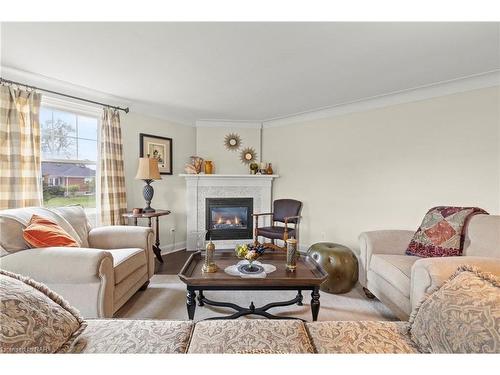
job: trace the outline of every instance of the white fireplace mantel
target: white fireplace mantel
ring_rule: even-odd
[[[254,212],[271,212],[272,202],[272,183],[274,179],[279,177],[279,175],[239,175],[233,174],[229,175],[217,174],[208,175],[202,174],[181,174],[178,176],[186,178],[187,231],[187,250],[192,251],[197,250],[197,233],[205,229],[205,206],[206,198],[253,198],[253,202]],[[250,242],[250,240],[223,240],[214,242],[217,249],[230,249],[235,247],[237,243]],[[265,220],[263,225],[269,224]]]

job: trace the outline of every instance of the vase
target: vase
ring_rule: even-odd
[[[266,170],[266,174],[270,175],[274,174],[273,167],[272,169],[272,165],[273,164],[269,163],[267,168]]]
[[[213,165],[212,161],[208,160],[205,160],[204,169],[205,174],[213,174]]]

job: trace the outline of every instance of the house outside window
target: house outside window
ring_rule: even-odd
[[[66,110],[42,104],[40,112],[41,141],[43,192],[43,203],[45,207],[55,207],[76,204],[83,206],[91,224],[97,225],[98,167],[97,163],[98,157],[98,141],[99,119],[95,113],[86,114],[79,111]]]

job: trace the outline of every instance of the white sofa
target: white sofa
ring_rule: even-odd
[[[477,266],[483,271],[500,275],[500,216],[490,215],[474,215],[467,225],[463,256],[424,258],[405,255],[406,250],[415,231],[399,230],[383,230],[360,233],[359,241],[360,245],[359,264],[360,269],[359,276],[360,283],[395,313],[401,320],[406,320],[427,292],[440,285],[453,274],[459,265],[465,264]]]
[[[52,209],[33,207],[0,211],[0,268],[30,277],[45,284],[50,288],[61,295],[87,318],[109,318],[134,294],[140,289],[145,289],[154,273],[153,233],[150,228],[130,226],[111,226],[91,228],[84,211],[80,206],[69,206]],[[33,214],[45,217],[58,223],[81,244],[80,248],[57,247],[39,248],[29,248],[23,238],[22,232]]]

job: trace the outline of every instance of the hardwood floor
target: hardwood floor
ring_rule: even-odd
[[[165,263],[161,264],[155,259],[155,274],[172,275],[177,275],[189,257],[193,252],[187,252],[186,249],[163,255],[162,258]]]

